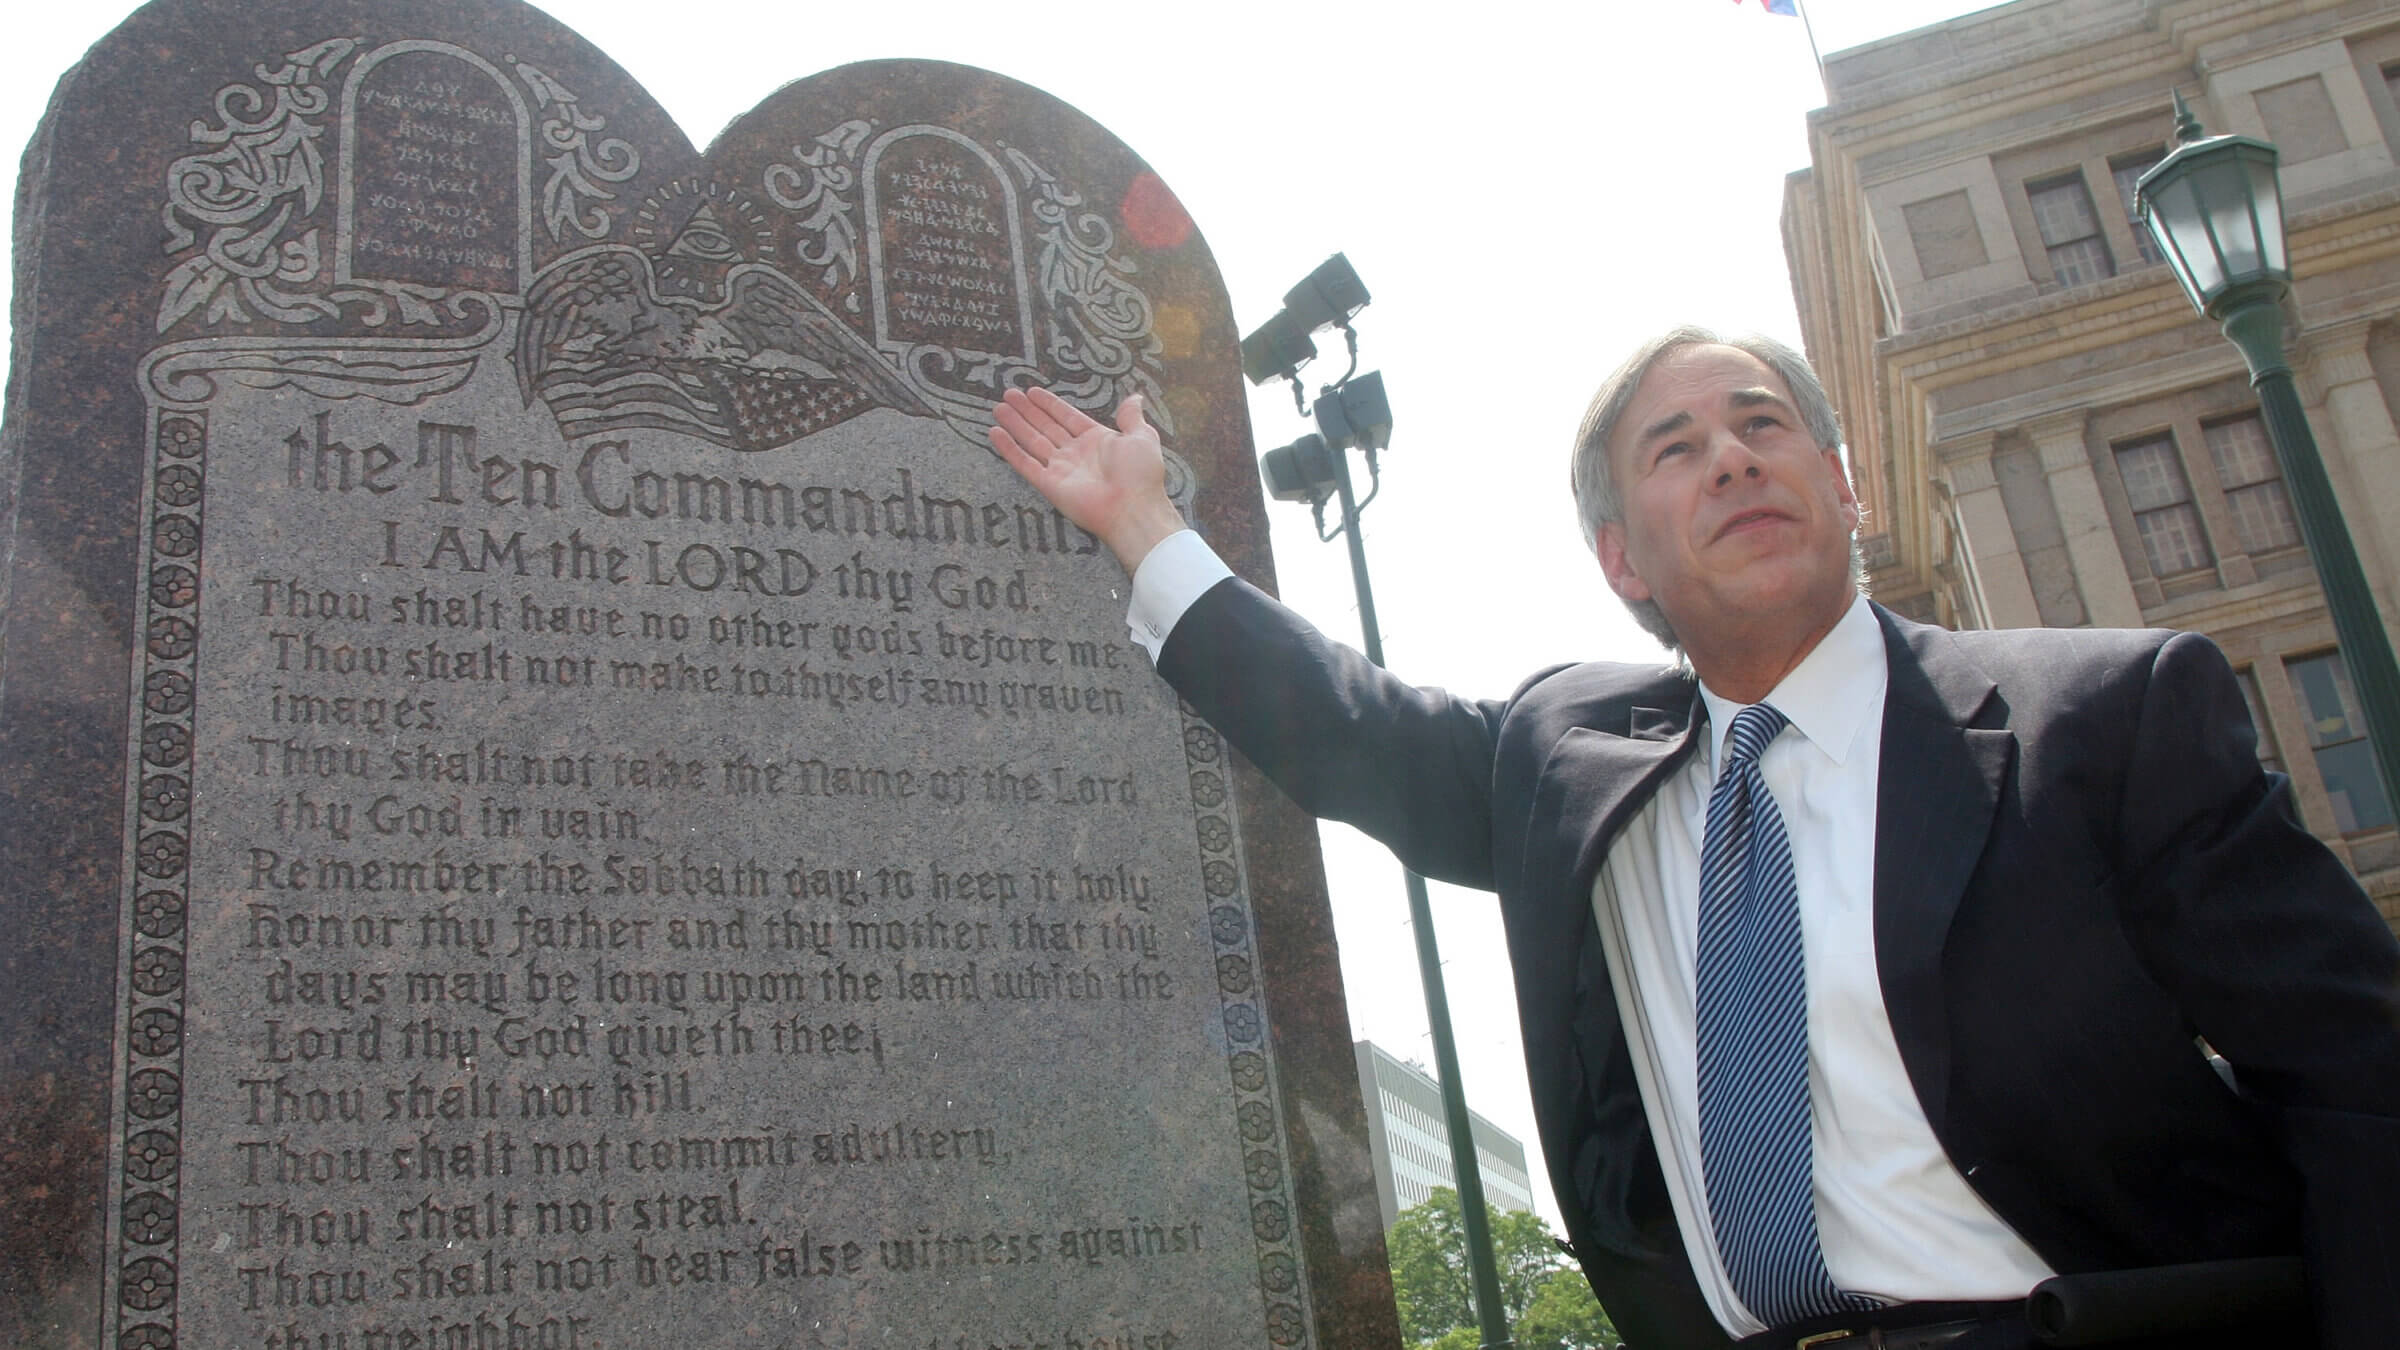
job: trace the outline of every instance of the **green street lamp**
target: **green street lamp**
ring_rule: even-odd
[[[2245,360],[2350,675],[2389,802],[2400,809],[2400,671],[2306,417],[2283,349],[2284,303],[2291,282],[2274,145],[2240,134],[2206,137],[2178,92],[2174,100],[2178,145],[2138,180],[2137,210],[2196,309],[2219,324]]]

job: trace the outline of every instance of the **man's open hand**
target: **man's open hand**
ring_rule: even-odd
[[[1045,389],[1008,390],[989,436],[994,450],[1069,519],[1105,542],[1130,573],[1159,541],[1186,527],[1166,493],[1164,459],[1156,430],[1144,420],[1142,397],[1130,396],[1118,407],[1115,428],[1102,424]]]

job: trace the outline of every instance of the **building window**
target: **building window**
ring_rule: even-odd
[[[2258,554],[2297,546],[2303,541],[2271,443],[2258,413],[2203,425],[2203,432],[2218,473],[2240,547],[2245,553]]]
[[[2345,836],[2390,825],[2394,820],[2365,731],[2347,669],[2337,652],[2287,660],[2287,668],[2306,715],[2309,743],[2333,808],[2337,830]]]
[[[2099,220],[2080,170],[2027,184],[2028,200],[2056,282],[2065,286],[2081,285],[2109,277],[2115,270],[2103,237]]]
[[[2212,566],[2213,561],[2172,435],[2164,433],[2114,446],[2115,459],[2153,575],[2163,578]]]
[[[2257,734],[2257,756],[2263,769],[2272,772],[2284,772],[2272,726],[2265,714],[2264,703],[2258,691],[2255,671],[2249,667],[2237,672],[2237,681],[2250,717]]]
[[[2162,256],[2155,241],[2141,220],[2136,201],[2136,187],[2141,176],[2164,159],[2164,147],[2155,147],[2135,154],[2110,160],[2111,173],[2118,190],[2126,219],[2131,225],[2137,251],[2142,262],[2153,263],[2161,261]]]
[[[2391,96],[2397,109],[2400,108],[2400,63],[2394,63],[2383,67],[2381,73],[2388,92]]]

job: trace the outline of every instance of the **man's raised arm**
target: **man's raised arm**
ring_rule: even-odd
[[[1187,527],[1165,491],[1164,459],[1156,430],[1144,420],[1142,397],[1130,396],[1118,407],[1115,428],[1102,424],[1043,388],[1010,390],[996,412],[997,424],[989,434],[994,450],[1074,523],[1103,540],[1131,574],[1159,542]]]
[[[1492,733],[1501,705],[1479,705],[1406,685],[1323,635],[1270,597],[1238,582],[1182,519],[1166,492],[1163,450],[1137,396],[1123,401],[1111,429],[1042,389],[1008,391],[990,438],[996,452],[1073,522],[1102,539],[1134,577],[1128,626],[1171,686],[1305,810],[1356,825],[1396,849],[1403,861],[1426,875],[1465,886],[1491,887],[1489,795]]]

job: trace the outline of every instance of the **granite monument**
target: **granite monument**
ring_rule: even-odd
[[[515,0],[159,0],[68,74],[26,159],[0,505],[0,854],[5,1075],[0,1075],[0,1340],[116,1350],[586,1350],[647,1345],[1153,1350],[1395,1343],[1358,1091],[1311,826],[1182,710],[1125,635],[1117,565],[992,458],[981,437],[1001,390],[1038,381],[1098,413],[1139,392],[1173,448],[1177,497],[1246,572],[1269,573],[1229,310],[1205,246],[1168,188],[1108,132],[1044,93],[976,69],[896,60],[827,71],[778,92],[701,154],[625,74],[573,34]]]

